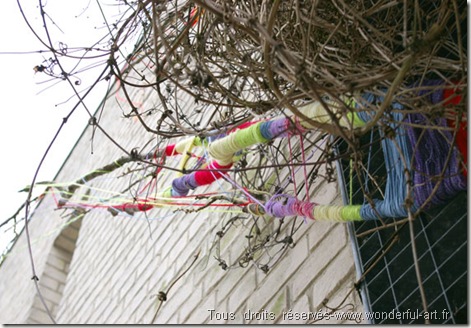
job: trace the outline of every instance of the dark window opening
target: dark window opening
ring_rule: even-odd
[[[403,219],[376,221],[364,221],[349,223],[355,239],[355,255],[361,273],[367,273],[359,287],[366,309],[373,312],[370,322],[377,324],[425,323],[425,316],[429,317],[431,323],[463,324],[468,322],[467,305],[467,192],[461,192],[443,206],[434,207],[422,213],[414,220],[413,227],[419,265],[429,313],[424,312],[413,259],[409,223]],[[365,200],[364,193],[359,184],[363,183],[369,192],[370,197],[381,198],[381,192],[386,182],[386,172],[383,153],[379,141],[379,133],[375,131],[360,140],[361,145],[366,145],[363,163],[373,178],[365,183],[366,179],[360,180],[350,169],[350,161],[347,156],[341,156],[347,152],[346,145],[341,142],[338,147],[343,174],[344,188],[347,202],[351,199],[353,204],[363,204]],[[375,230],[381,226],[399,221],[397,226]]]

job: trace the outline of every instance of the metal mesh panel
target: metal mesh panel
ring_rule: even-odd
[[[436,207],[422,214],[413,223],[413,234],[416,246],[419,266],[428,307],[427,313],[422,303],[413,259],[410,223],[405,222],[386,228],[384,224],[396,223],[400,220],[368,221],[352,223],[350,228],[356,239],[354,246],[360,273],[364,276],[358,287],[362,290],[363,302],[366,302],[364,311],[371,311],[369,321],[376,324],[424,323],[427,315],[432,323],[467,323],[467,192],[462,192],[444,206]],[[380,185],[368,186],[371,195],[376,197],[386,180],[383,154],[377,141],[365,157],[365,164],[370,168],[369,172]],[[342,160],[344,186],[347,194],[354,204],[361,204],[365,200],[357,178],[351,174],[348,160]],[[365,137],[364,144],[378,138],[377,134]]]

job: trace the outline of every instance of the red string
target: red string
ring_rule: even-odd
[[[153,208],[154,207],[150,204],[144,203],[124,203],[124,204],[109,206],[108,207],[112,208],[117,210],[124,211],[128,209],[135,211],[147,211]]]
[[[173,144],[166,146],[165,151],[165,155],[167,156],[171,156],[179,154],[176,150],[175,148],[176,144]]]
[[[463,174],[467,177],[467,161],[468,155],[467,150],[468,146],[467,137],[467,122],[465,119],[464,121],[460,119],[460,123],[456,138],[455,143],[458,149],[462,155],[464,164],[463,167]],[[455,92],[459,90],[445,89],[443,95],[444,99],[446,99],[445,105],[458,105],[462,99],[461,95]],[[456,120],[448,119],[448,125],[455,129],[457,121]]]
[[[207,167],[207,169],[205,169],[199,170],[195,172],[195,180],[198,185],[201,186],[210,184],[215,181],[222,177],[225,173],[218,170],[223,169],[227,169],[231,167],[233,163],[226,165],[221,165],[216,162],[217,161],[212,161]],[[217,170],[218,171],[213,171],[213,170]]]
[[[154,160],[158,161],[159,166],[156,167],[154,176],[153,177],[138,193],[139,196],[142,192],[143,193],[147,188],[149,193],[156,188],[157,184],[157,179],[158,175],[162,169],[162,166],[161,166],[164,162],[165,158],[167,155],[165,154],[161,157],[158,160],[156,155],[158,151],[157,150],[154,154]]]
[[[166,204],[176,206],[188,206],[188,205],[192,206],[201,207],[205,206],[214,207],[233,207],[235,206],[240,207],[244,207],[252,203],[249,202],[243,203],[240,204],[228,203],[219,204],[221,203],[213,203],[208,205],[207,203],[192,203],[168,202],[164,203]]]
[[[251,121],[243,123],[238,126],[233,128],[228,131],[228,134],[230,134],[236,131],[237,130],[242,130],[247,128],[254,124],[259,122],[261,120],[257,120],[255,121]]]

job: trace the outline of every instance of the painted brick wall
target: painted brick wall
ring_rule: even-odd
[[[289,249],[279,262],[266,274],[253,266],[223,270],[214,258],[212,242],[217,231],[231,215],[204,212],[192,213],[170,213],[164,209],[154,209],[147,213],[149,220],[142,214],[136,214],[132,217],[120,215],[114,217],[106,210],[89,211],[79,222],[70,252],[60,251],[57,246],[64,237],[64,223],[68,223],[56,210],[52,197],[47,196],[34,214],[30,227],[33,240],[33,255],[42,291],[55,290],[46,298],[58,323],[77,324],[87,323],[128,324],[151,323],[159,304],[156,295],[161,291],[166,291],[171,282],[190,265],[196,253],[201,254],[194,266],[172,288],[156,316],[155,323],[304,323],[310,320],[297,316],[283,316],[283,312],[291,310],[291,315],[306,312],[327,311],[322,302],[333,308],[347,298],[345,304],[353,304],[350,310],[361,311],[361,304],[356,292],[349,293],[353,287],[355,273],[347,227],[343,224],[312,222],[303,225],[295,236],[295,246]],[[0,269],[0,321],[4,323],[48,323],[49,319],[41,308],[31,281],[31,267],[27,253],[25,236],[22,236]],[[88,126],[58,176],[56,181],[70,181],[121,156],[122,152],[98,130]],[[109,97],[99,123],[119,143],[129,150],[153,138],[134,120],[124,120],[114,97]],[[233,230],[232,236],[225,236],[220,250],[231,262],[244,252],[245,241],[242,230]],[[316,192],[310,197],[322,204],[341,204],[337,182],[324,182],[315,188]],[[105,187],[111,190],[121,190],[128,182],[116,178],[96,183],[95,188]],[[66,275],[65,287],[51,279],[52,272]],[[320,323],[353,323],[347,320],[335,320],[331,318]],[[162,183],[170,183],[171,174],[162,177]],[[156,100],[145,98],[150,107]]]
[[[0,268],[0,322],[5,323],[27,323],[34,306],[38,304],[35,298],[36,290],[32,280],[33,275],[25,233],[23,232],[19,239]],[[52,248],[55,238],[59,235],[62,222],[58,213],[50,210],[54,207],[52,199],[47,198],[43,200],[42,205],[35,210],[34,215],[29,224],[29,228],[32,254],[34,261],[36,276],[42,281],[42,273],[47,265],[47,261]]]

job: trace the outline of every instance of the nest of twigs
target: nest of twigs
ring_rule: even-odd
[[[213,113],[213,124],[205,128],[185,124],[167,131],[203,133],[215,128],[223,128],[257,114],[268,113],[272,108],[291,107],[299,100],[316,100],[326,96],[337,98],[367,91],[394,89],[394,101],[399,95],[402,104],[417,103],[407,101],[411,83],[427,79],[440,79],[466,85],[467,67],[467,9],[463,1],[347,1],[342,0],[320,1],[264,1],[185,1],[157,3],[150,1],[141,2],[131,16],[124,21],[115,40],[116,50],[133,33],[139,33],[134,55],[127,57],[130,67],[145,62],[145,68],[133,72],[142,75],[141,81],[133,81],[127,86],[154,87],[160,93],[164,84],[168,90],[179,89],[191,94],[199,105],[218,111],[217,124]],[[175,109],[167,108],[166,115],[175,114]],[[119,77],[126,83],[126,73]],[[112,58],[118,54],[113,51]]]

